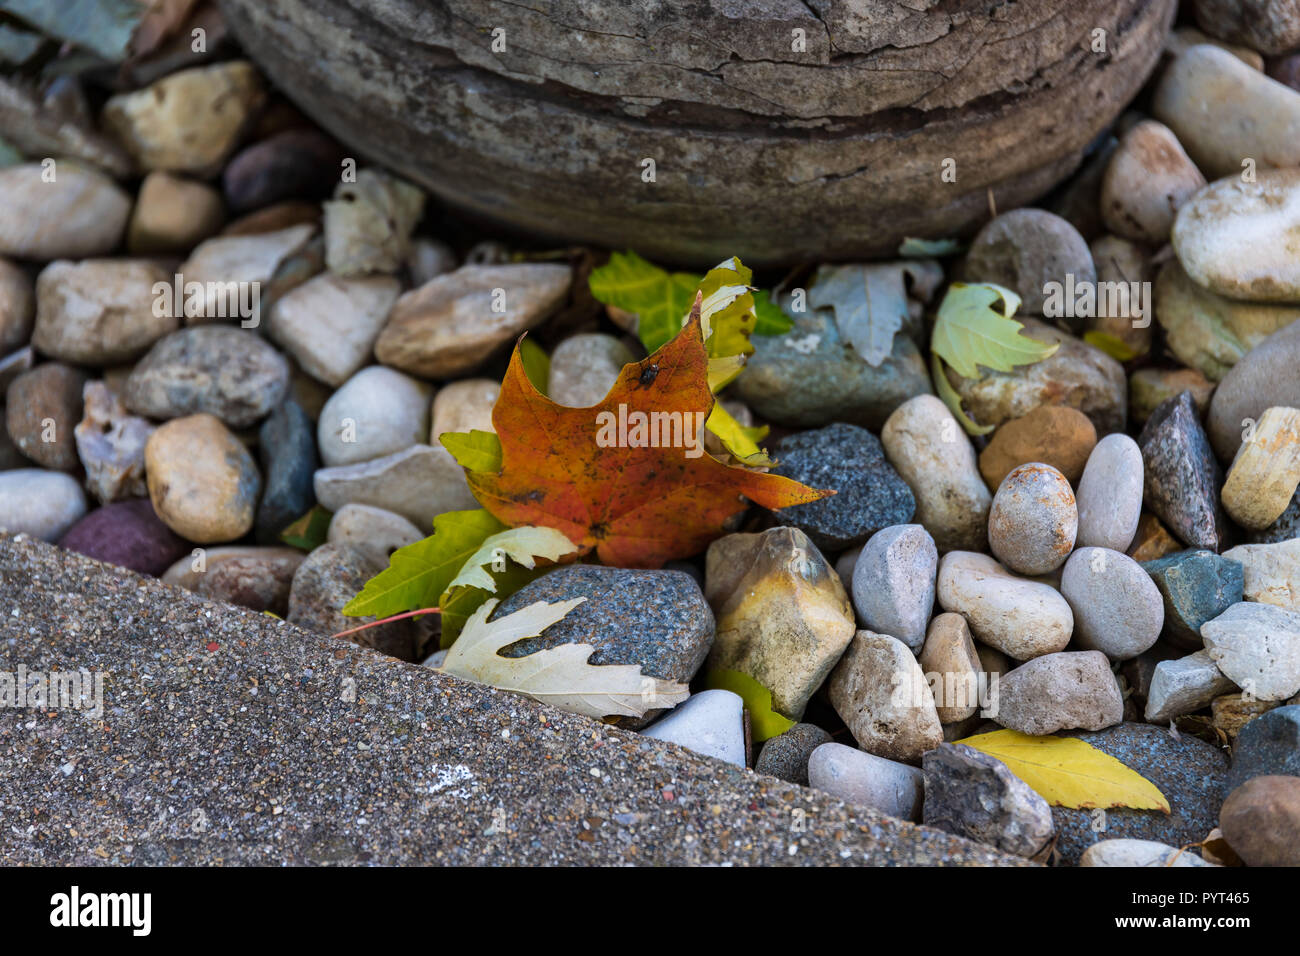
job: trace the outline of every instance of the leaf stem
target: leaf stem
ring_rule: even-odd
[[[378,620],[331,635],[335,638],[341,638],[380,625],[420,615],[432,613],[440,613],[440,607],[433,607],[406,612]]]

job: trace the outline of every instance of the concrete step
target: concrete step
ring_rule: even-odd
[[[102,715],[46,707],[0,708],[0,864],[761,864],[1006,865],[1024,862],[964,840],[846,804],[819,793],[487,687],[468,683],[251,612],[202,598],[21,535],[0,537],[0,672],[79,672],[102,677]]]

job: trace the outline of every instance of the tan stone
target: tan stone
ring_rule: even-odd
[[[21,268],[0,257],[0,356],[4,356],[26,344],[30,340],[35,314],[35,299],[32,283]]]
[[[1124,134],[1103,178],[1101,204],[1103,220],[1110,231],[1125,238],[1155,244],[1166,242],[1178,207],[1205,184],[1205,179],[1185,151],[1172,131],[1162,123],[1144,119]]]
[[[1300,482],[1300,410],[1284,407],[1271,407],[1266,410],[1242,443],[1228,472],[1221,496],[1222,504],[1231,517],[1245,528],[1259,530],[1267,528],[1286,510]]]
[[[979,709],[976,695],[982,664],[965,619],[960,613],[946,612],[932,618],[919,659],[920,666],[936,695],[936,707],[940,723],[949,724],[974,716]]]
[[[1241,175],[1243,159],[1254,158],[1258,168],[1300,165],[1300,94],[1256,71],[1225,51],[1209,45],[1193,46],[1176,58],[1164,72],[1152,102],[1152,114],[1170,127],[1201,171],[1210,179]]]
[[[706,667],[741,671],[771,691],[774,709],[792,719],[799,720],[810,697],[827,677],[854,635],[853,609],[838,576],[813,543],[797,528],[779,527],[757,534],[732,534],[712,543],[706,558],[706,595],[716,617],[716,634]]]
[[[457,377],[471,371],[522,332],[539,324],[561,304],[571,284],[571,270],[566,266],[547,262],[490,266],[469,265],[440,276],[399,298],[375,346],[375,354],[381,363],[430,379]]]
[[[881,442],[888,460],[913,492],[916,500],[915,520],[931,534],[940,553],[955,550],[983,550],[987,544],[987,518],[992,497],[979,476],[974,449],[964,431],[940,399],[928,394],[912,397],[892,412],[881,430]]]
[[[234,61],[176,72],[141,90],[115,95],[105,104],[103,121],[145,170],[189,171],[205,176],[215,173],[237,144],[252,115],[264,103],[266,92],[258,71],[248,61]]]
[[[97,170],[66,160],[58,160],[55,168],[56,179],[47,183],[43,177],[45,170],[39,162],[0,169],[0,254],[45,262],[63,257],[77,259],[110,253],[119,243],[131,209],[131,199],[110,179]]]
[[[1211,703],[1212,720],[1213,726],[1222,732],[1231,744],[1246,725],[1255,718],[1279,706],[1283,706],[1283,702],[1275,701],[1265,701],[1238,693],[1232,693],[1215,698]]]
[[[150,254],[168,252],[188,252],[193,246],[217,233],[224,220],[224,209],[220,193],[209,185],[160,171],[147,175],[141,185],[127,234],[128,249],[134,254]]]
[[[1140,563],[1153,560],[1183,549],[1183,545],[1172,536],[1155,515],[1144,513],[1140,517],[1137,530],[1127,552],[1128,556]]]
[[[474,430],[496,432],[492,422],[492,412],[500,392],[500,384],[493,379],[465,379],[448,385],[439,391],[433,400],[430,444],[437,445],[441,435],[447,432],[468,432]]]
[[[203,283],[204,293],[197,315],[187,313],[186,324],[197,324],[217,319],[230,311],[224,291],[229,283],[267,285],[283,264],[306,246],[316,230],[315,225],[303,224],[275,232],[246,236],[219,236],[205,241],[195,248],[178,269],[185,283]],[[265,305],[266,289],[262,289],[261,305]]]
[[[421,216],[425,199],[423,191],[403,180],[376,169],[363,169],[357,175],[356,181],[339,183],[333,199],[323,205],[326,261],[331,272],[337,275],[351,277],[381,272],[395,273],[405,262],[409,253],[411,233]]]
[[[1300,306],[1238,301],[1215,293],[1192,281],[1176,259],[1162,266],[1155,284],[1155,309],[1157,322],[1164,329],[1167,347],[1184,363],[1213,382],[1219,381],[1245,354],[1270,335],[1300,318]],[[1136,405],[1139,397],[1130,395],[1131,404]],[[1208,404],[1208,390],[1204,398]]]
[[[1265,65],[1263,56],[1258,52],[1246,46],[1228,43],[1209,36],[1194,27],[1185,26],[1172,31],[1166,41],[1165,52],[1173,56],[1179,55],[1192,46],[1210,44],[1225,50],[1253,69],[1263,71]]]
[[[158,515],[176,534],[201,544],[231,541],[241,537],[251,529],[261,484],[261,477],[249,452],[217,418],[205,413],[174,419],[159,427],[149,439],[144,452],[149,496]]]
[[[1064,405],[1078,409],[1091,419],[1099,434],[1124,430],[1126,417],[1126,381],[1123,367],[1115,359],[1098,349],[1054,327],[1033,319],[1016,317],[1024,326],[1023,335],[1049,345],[1059,344],[1057,351],[1042,361],[1018,367],[1011,372],[987,372],[979,379],[966,379],[949,369],[946,373],[970,415],[978,424],[995,426],[1024,415],[1041,405]]]
[[[877,756],[912,764],[918,763],[924,753],[943,743],[943,734],[932,692],[916,659],[903,643],[894,638],[864,630],[858,631],[830,678],[829,693],[831,703],[862,749]]]
[[[1236,174],[1210,184],[1180,208],[1170,237],[1179,261],[1194,282],[1228,298],[1259,302],[1300,303],[1300,169],[1260,169],[1249,183]],[[1300,93],[1286,91],[1297,100],[1296,152],[1292,161],[1300,165]]]
[[[1184,391],[1191,391],[1199,417],[1203,418],[1208,409],[1215,384],[1199,371],[1191,368],[1169,369],[1145,368],[1134,372],[1129,378],[1129,411],[1135,425],[1142,426],[1157,406]]]
[[[1249,601],[1273,605],[1294,611],[1300,611],[1300,538],[1293,538],[1281,542],[1239,545],[1224,552],[1224,557],[1240,562],[1244,572],[1244,599]]]
[[[36,285],[38,305],[32,344],[43,353],[74,363],[99,366],[130,361],[144,354],[156,341],[178,328],[178,320],[166,311],[155,310],[154,284],[171,279],[167,272],[151,260],[93,259],[74,262],[61,260],[51,263],[39,274]]]

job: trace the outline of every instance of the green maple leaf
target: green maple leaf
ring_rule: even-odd
[[[507,528],[484,509],[443,513],[434,518],[434,534],[417,542],[398,549],[391,554],[389,567],[368,581],[362,590],[343,609],[344,615],[386,617],[409,611],[434,606],[452,581],[487,538]]]

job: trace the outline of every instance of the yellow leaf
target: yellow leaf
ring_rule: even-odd
[[[1154,785],[1121,762],[1080,739],[1049,736],[1029,736],[1016,731],[1003,729],[957,741],[1003,761],[1011,771],[1054,806],[1078,809],[1107,808],[1154,809],[1169,813],[1171,808],[1166,798]]]
[[[716,402],[706,422],[707,428],[722,441],[730,453],[740,462],[750,467],[768,467],[775,464],[756,443],[767,435],[767,427],[747,428],[741,425],[723,406],[720,402]]]
[[[731,691],[741,696],[750,715],[751,729],[755,742],[762,742],[786,732],[797,723],[774,711],[771,692],[747,674],[733,670],[715,669],[706,673],[705,684],[707,689],[723,689]]]
[[[1101,350],[1122,363],[1127,362],[1135,358],[1140,354],[1120,338],[1112,334],[1097,330],[1086,331],[1083,337],[1085,342]]]

